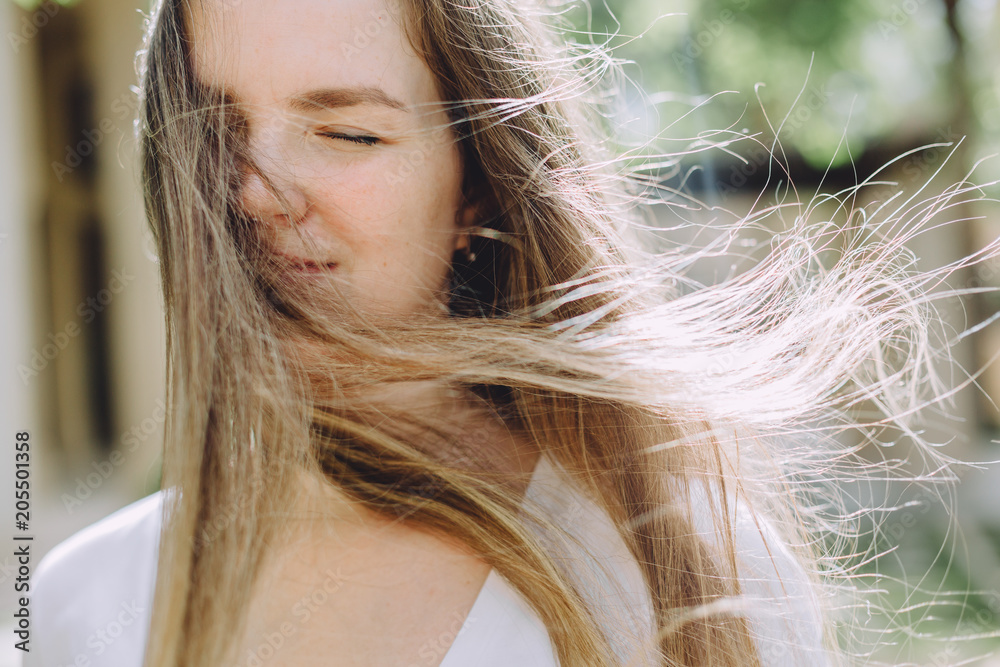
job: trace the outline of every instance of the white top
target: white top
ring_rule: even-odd
[[[129,505],[62,542],[44,557],[31,580],[32,643],[22,667],[141,667],[152,607],[163,495],[162,490]],[[533,472],[524,500],[535,502],[572,537],[584,543],[595,556],[580,557],[581,546],[570,541],[538,535],[588,598],[590,607],[610,634],[613,646],[624,663],[637,645],[652,632],[651,604],[637,563],[628,551],[607,514],[575,486],[558,463],[543,454]],[[736,528],[744,574],[741,585],[754,610],[752,625],[764,665],[824,666],[829,663],[821,648],[820,633],[809,586],[788,551],[768,532],[737,512]],[[470,611],[440,667],[558,667],[559,663],[543,622],[514,588],[493,569],[488,576]]]

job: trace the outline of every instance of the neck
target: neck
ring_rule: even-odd
[[[511,478],[513,488],[525,487],[538,461],[539,451],[528,439],[511,428],[496,412],[489,403],[467,390],[432,381],[399,382],[379,390],[372,396],[378,403],[403,411],[418,415],[439,429],[443,438],[433,438],[423,449],[446,464],[481,472],[499,474],[501,479]]]

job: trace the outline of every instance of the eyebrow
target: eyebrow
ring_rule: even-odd
[[[319,111],[365,104],[373,104],[409,112],[407,105],[386,93],[383,89],[375,87],[352,87],[350,88],[340,88],[320,89],[298,94],[291,98],[289,105],[292,109],[300,111]]]

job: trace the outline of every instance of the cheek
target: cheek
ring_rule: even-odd
[[[384,154],[370,159],[356,161],[324,179],[325,205],[332,215],[329,219],[339,221],[345,241],[362,254],[377,253],[411,265],[421,263],[421,255],[439,265],[444,254],[449,259],[455,242],[457,218],[461,201],[461,172],[456,150],[387,150]]]

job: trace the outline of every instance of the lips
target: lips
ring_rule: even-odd
[[[337,264],[336,262],[321,260],[315,260],[291,256],[278,252],[276,254],[280,259],[286,270],[304,273],[322,273],[336,268]]]
[[[289,263],[289,269],[306,273],[319,273],[331,270],[336,268],[337,264],[332,262],[322,263],[317,263],[307,260],[300,260],[300,261]]]

